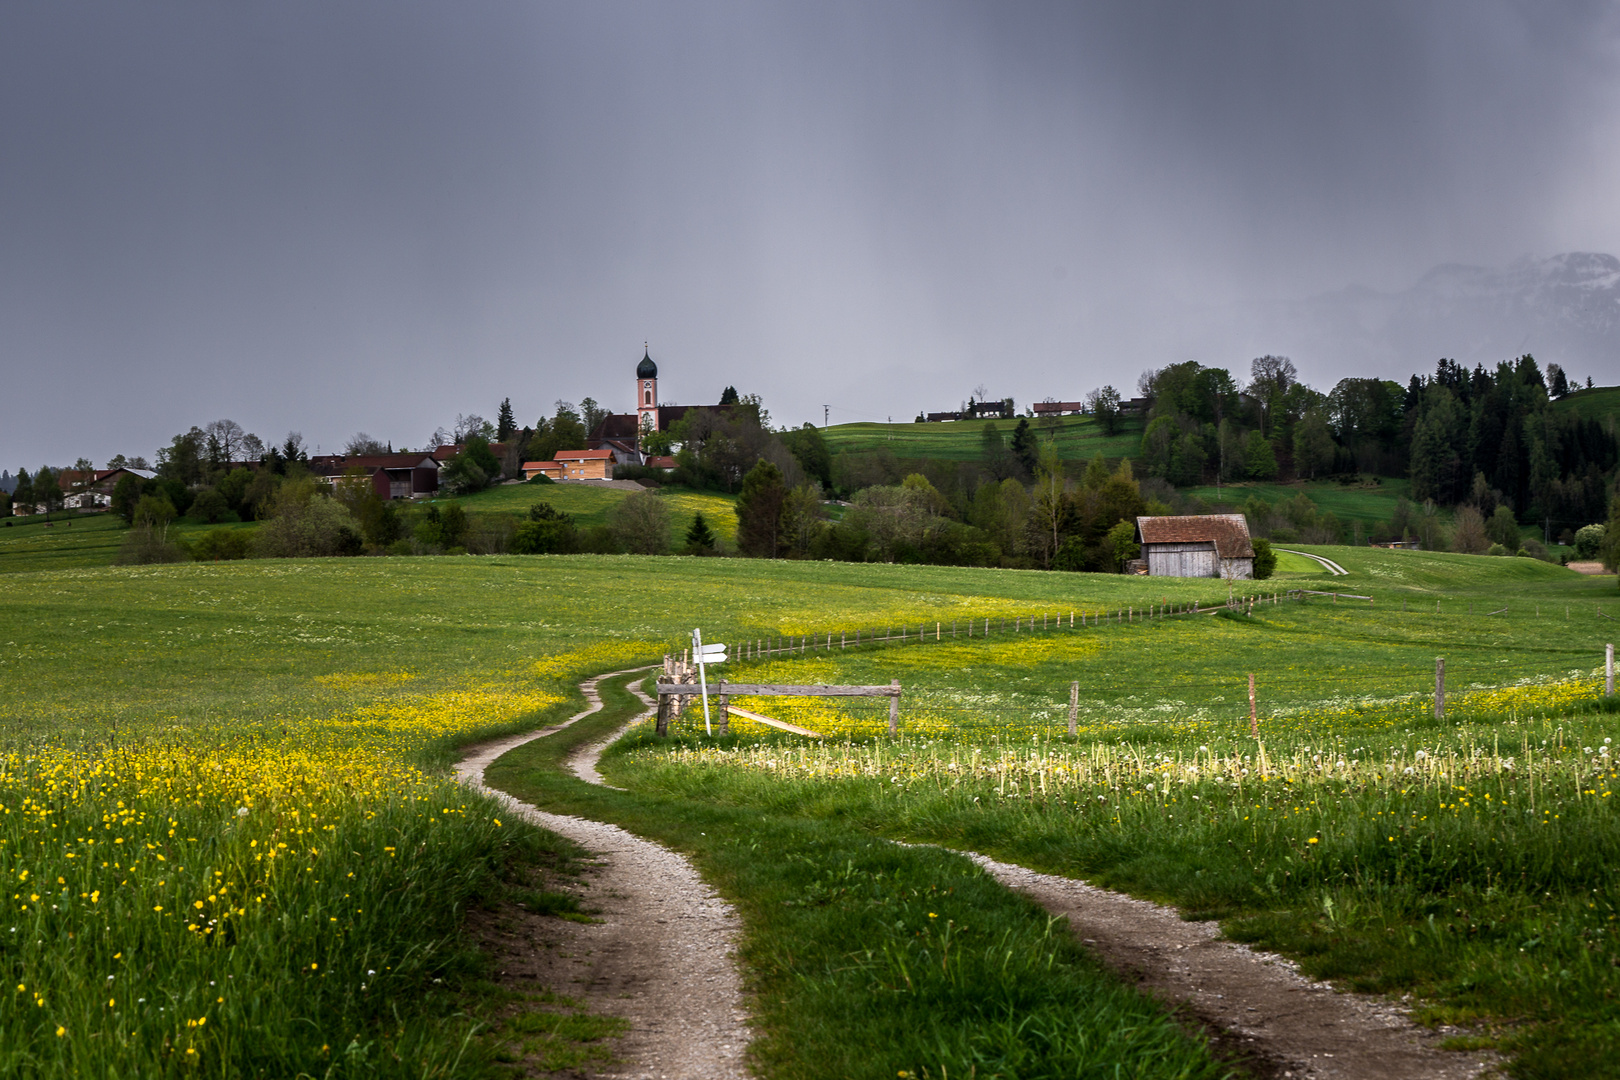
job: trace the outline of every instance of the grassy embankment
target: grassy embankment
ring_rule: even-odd
[[[48,1076],[214,1072],[223,1075],[454,1075],[478,1073],[495,1049],[465,1051],[479,1012],[456,1010],[479,973],[458,930],[466,907],[502,893],[511,867],[545,855],[542,838],[442,780],[453,746],[577,709],[575,678],[656,657],[696,621],[720,639],[935,618],[1001,617],[1044,603],[1112,605],[1140,586],[1124,578],[941,568],[575,556],[240,562],[10,573],[0,606],[0,874],[12,882],[15,941],[0,944],[6,985],[23,988],[0,996],[0,1071]],[[1178,599],[1210,598],[1213,583],[1167,583]]]
[[[882,713],[763,698],[748,706],[841,736],[822,746],[741,724],[721,747],[686,732],[664,747],[643,736],[605,766],[612,779],[640,790],[838,824],[841,828],[977,850],[1174,903],[1223,922],[1229,935],[1298,957],[1309,972],[1367,990],[1418,994],[1430,1019],[1478,1023],[1523,1077],[1615,1075],[1620,1029],[1609,1003],[1620,988],[1620,824],[1610,797],[1620,724],[1601,696],[1602,645],[1614,636],[1614,579],[1588,579],[1534,561],[1321,548],[1353,571],[1334,586],[1375,595],[1375,604],[1320,602],[1257,608],[1254,618],[1186,617],[1084,631],[829,654],[732,668],[735,680],[905,683],[903,740],[881,739]],[[1451,695],[1445,721],[1432,719],[1433,657],[1445,654]],[[1261,739],[1249,738],[1245,673],[1259,671]],[[1064,736],[1069,679],[1082,681],[1081,736]]]

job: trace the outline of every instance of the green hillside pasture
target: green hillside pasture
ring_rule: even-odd
[[[418,769],[446,763],[453,746],[577,710],[575,678],[653,660],[700,622],[713,640],[933,620],[1012,616],[1042,605],[1086,609],[1142,600],[1142,580],[1117,576],[688,558],[470,557],[282,560],[12,573],[0,600],[0,834],[0,871],[17,883],[11,921],[21,932],[3,959],[17,992],[0,995],[0,1071],[48,1076],[167,1075],[202,1067],[221,1075],[458,1075],[483,1068],[476,1056],[457,1058],[477,1015],[456,1007],[475,970],[456,929],[467,905],[500,894],[502,874],[545,851],[544,835],[501,818],[497,807]],[[1218,582],[1153,583],[1180,602],[1210,599]]]
[[[631,493],[625,490],[601,487],[580,481],[548,484],[504,484],[458,500],[469,512],[525,515],[533,504],[546,501],[559,511],[571,514],[581,528],[607,524],[607,512]],[[680,488],[666,488],[659,491],[670,507],[672,522],[672,545],[679,549],[695,515],[701,512],[717,535],[734,543],[736,530],[735,497],[719,493]]]
[[[1248,482],[1223,485],[1219,488],[1209,485],[1182,489],[1183,495],[1202,499],[1211,504],[1239,507],[1250,497],[1256,497],[1273,506],[1304,492],[1323,513],[1331,512],[1347,525],[1359,521],[1366,529],[1379,522],[1387,522],[1393,514],[1396,500],[1410,497],[1410,480],[1383,477],[1380,483],[1344,484],[1302,482],[1287,484]]]
[[[901,458],[927,458],[958,461],[979,461],[983,459],[982,434],[985,423],[993,423],[1008,443],[1019,421],[1015,420],[974,420],[937,423],[860,423],[831,426],[822,430],[823,438],[832,454],[890,452]],[[1084,416],[1063,416],[1053,430],[1040,420],[1029,421],[1037,436],[1044,439],[1053,431],[1063,460],[1082,463],[1101,452],[1110,459],[1139,454],[1143,425],[1138,421],[1123,421],[1117,435],[1107,437],[1095,419]]]
[[[0,573],[9,573],[110,566],[118,554],[127,530],[123,520],[110,513],[56,516],[48,525],[43,518],[7,518],[0,521],[12,523],[10,528],[0,524]],[[203,534],[216,529],[256,529],[254,523],[213,525],[178,522],[170,526],[170,535],[191,543]]]
[[[1620,417],[1620,387],[1595,387],[1591,389],[1583,389],[1554,402],[1553,409],[1573,412],[1584,418],[1603,420]]]
[[[1620,715],[1602,695],[1602,646],[1614,633],[1612,588],[1530,560],[1367,551],[1343,558],[1355,579],[1379,578],[1373,605],[1318,600],[1257,609],[1254,617],[1197,616],[1120,626],[732,665],[735,681],[903,683],[901,740],[882,738],[883,709],[828,710],[815,699],[737,699],[751,708],[834,734],[822,743],[735,722],[726,740],[701,739],[701,720],[682,721],[667,744],[643,735],[617,749],[604,768],[613,782],[678,800],[691,799],[982,852],[1177,904],[1197,916],[1222,918],[1227,935],[1293,956],[1311,973],[1366,991],[1416,994],[1428,1019],[1475,1024],[1511,1057],[1514,1076],[1613,1076],[1620,1029],[1608,1003],[1620,989],[1620,822],[1613,798]],[[1434,656],[1446,655],[1449,696],[1446,720],[1432,718]],[[1070,678],[1081,682],[1080,736],[1064,736]],[[1258,672],[1260,740],[1250,739],[1245,675]],[[1400,598],[1429,601],[1428,614],[1399,610]]]

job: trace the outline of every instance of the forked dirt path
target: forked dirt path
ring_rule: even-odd
[[[516,814],[582,845],[599,861],[590,873],[583,900],[599,923],[561,923],[557,939],[535,948],[527,974],[570,996],[585,998],[593,1011],[624,1017],[631,1025],[615,1051],[626,1063],[594,1073],[598,1076],[645,1080],[729,1080],[747,1077],[745,1051],[750,1038],[741,982],[733,957],[733,944],[741,928],[735,912],[701,879],[684,857],[613,825],[542,811],[483,785],[484,770],[507,750],[555,732],[602,708],[596,684],[632,671],[602,674],[579,684],[590,707],[559,725],[472,748],[455,770],[460,781],[505,803]],[[609,740],[575,753],[569,761],[576,774],[594,783],[603,782],[593,766]]]
[[[1340,992],[1307,978],[1287,959],[1220,939],[1215,922],[1185,922],[1175,909],[962,851],[1004,885],[1068,920],[1071,931],[1107,965],[1208,1030],[1216,1042],[1262,1077],[1320,1080],[1472,1080],[1499,1064],[1490,1053],[1442,1051],[1437,1044],[1446,1035],[1418,1028],[1398,1005],[1377,997]],[[745,1077],[746,1015],[731,945],[740,929],[737,917],[680,856],[612,825],[543,812],[483,786],[483,770],[508,749],[557,731],[601,708],[597,682],[630,672],[612,672],[580,683],[590,707],[560,725],[474,748],[455,771],[463,781],[500,799],[533,822],[577,841],[602,860],[588,896],[603,922],[588,927],[568,923],[567,964],[540,965],[546,976],[569,976],[596,1010],[626,1017],[632,1026],[620,1050],[634,1065],[601,1076],[727,1080]],[[567,766],[585,782],[605,784],[595,766],[622,730],[572,753]],[[631,687],[650,711],[653,700]]]
[[[1067,916],[1071,931],[1107,964],[1159,998],[1215,1031],[1217,1039],[1263,1076],[1343,1080],[1470,1080],[1497,1063],[1493,1054],[1439,1050],[1440,1035],[1415,1026],[1399,1006],[1372,996],[1340,992],[1302,976],[1289,960],[1219,939],[1216,922],[1184,922],[1176,910],[1092,886],[1074,879],[1044,874],[963,851],[1006,887],[1027,895],[1055,915]]]

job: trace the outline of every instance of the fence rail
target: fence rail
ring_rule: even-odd
[[[1461,668],[1437,656],[1432,676],[1418,669],[1354,676],[1335,672],[1330,681],[1335,688],[1362,687],[1357,698],[1321,701],[1321,681],[1296,671],[1247,672],[1217,681],[1127,686],[1129,697],[1119,698],[1122,685],[1071,680],[1061,700],[1058,690],[992,691],[997,700],[967,705],[949,699],[986,692],[986,688],[912,687],[910,699],[926,720],[944,720],[944,730],[1005,729],[1032,722],[1049,732],[1066,722],[1067,734],[1076,735],[1083,716],[1088,727],[1128,728],[1210,721],[1239,723],[1257,738],[1267,723],[1284,720],[1319,705],[1342,705],[1351,715],[1362,709],[1418,707],[1443,723],[1451,709],[1482,703],[1486,709],[1556,709],[1614,698],[1613,647],[1605,646],[1602,665],[1550,671],[1543,666],[1504,670],[1499,666],[1467,663]],[[710,686],[720,703],[720,735],[729,733],[730,700],[735,697],[829,698],[851,701],[858,698],[888,699],[888,734],[899,734],[901,686],[897,679],[886,685],[770,684],[721,681]],[[679,659],[669,658],[667,677],[659,681],[658,735],[668,735],[669,723],[696,696],[695,673],[686,674]],[[1503,702],[1491,697],[1505,690],[1540,686],[1572,688],[1549,704]],[[738,708],[738,715],[804,735],[821,737],[826,733]],[[876,721],[881,714],[839,709],[848,720],[865,715]],[[1199,703],[1197,690],[1220,692]],[[1163,715],[1171,705],[1177,715]]]

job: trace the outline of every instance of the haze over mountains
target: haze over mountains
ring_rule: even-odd
[[[1541,363],[1559,363],[1573,380],[1612,383],[1620,369],[1620,259],[1604,253],[1572,252],[1544,258],[1524,257],[1501,269],[1453,264],[1438,265],[1407,289],[1389,293],[1358,286],[1301,300],[1256,305],[1243,314],[1252,327],[1255,351],[1285,353],[1299,359],[1325,390],[1339,377],[1376,375],[1403,380],[1414,371],[1428,372],[1442,356],[1470,366],[1500,362],[1530,351]]]

